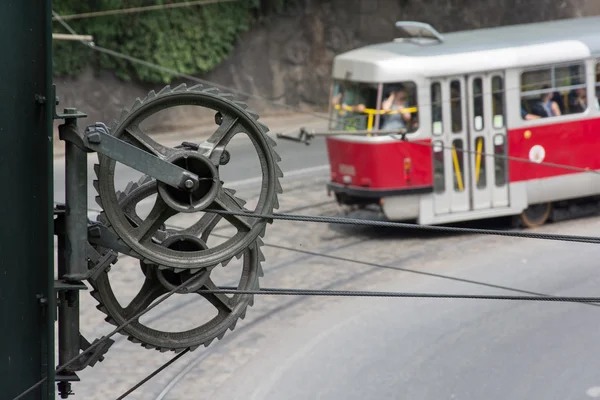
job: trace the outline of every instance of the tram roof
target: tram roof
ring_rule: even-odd
[[[342,79],[348,78],[355,81],[374,82],[388,82],[402,80],[420,76],[427,77],[463,74],[474,72],[498,70],[574,60],[600,54],[600,17],[585,17],[587,18],[567,19],[537,23],[507,26],[454,32],[443,34],[443,41],[430,44],[420,44],[396,41],[366,46],[339,55],[334,59],[333,78]]]

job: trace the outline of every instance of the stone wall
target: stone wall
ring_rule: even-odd
[[[600,2],[595,0],[335,0],[297,0],[298,7],[284,15],[278,15],[255,27],[241,37],[231,57],[212,72],[200,77],[268,100],[261,101],[245,96],[250,105],[262,115],[289,112],[287,108],[274,106],[271,102],[284,103],[295,107],[316,108],[326,102],[329,94],[331,65],[334,55],[366,44],[391,40],[395,34],[394,22],[398,20],[415,20],[430,23],[441,32],[547,20],[596,14],[600,14]],[[75,106],[91,116],[82,122],[109,121],[116,117],[138,97],[144,97],[150,89],[160,90],[160,85],[149,86],[120,82],[109,73],[87,72],[76,79],[56,79],[61,106]],[[166,115],[161,118],[161,127],[170,129],[194,126],[211,116],[205,113],[198,115],[188,110]]]

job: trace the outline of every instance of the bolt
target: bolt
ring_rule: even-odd
[[[92,131],[86,134],[86,137],[89,143],[96,144],[102,143],[101,142],[101,137],[100,133]]]
[[[187,189],[189,189],[193,188],[194,184],[194,182],[190,179],[186,179],[188,180],[185,180],[184,184]]]
[[[230,160],[230,153],[226,150],[225,150],[221,153],[220,158],[220,162],[219,160],[220,165],[227,165]]]
[[[64,108],[64,114],[77,114],[77,109],[75,108]]]

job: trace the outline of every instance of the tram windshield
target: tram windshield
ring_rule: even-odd
[[[376,110],[377,106],[377,99],[378,85],[360,82],[356,82],[345,80],[335,80],[334,84],[331,103],[331,118],[330,129],[337,130],[367,130],[369,127],[369,119],[369,110]]]
[[[417,101],[416,85],[412,82],[402,82],[387,84],[376,84],[350,81],[346,80],[335,80],[333,89],[331,103],[331,117],[330,130],[367,130],[371,131],[400,129],[404,128],[413,133],[418,128]]]

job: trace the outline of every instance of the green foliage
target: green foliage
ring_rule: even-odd
[[[229,56],[240,33],[248,29],[252,21],[252,14],[256,7],[255,0],[240,0],[233,2],[202,5],[118,15],[113,15],[65,21],[79,34],[93,35],[95,44],[139,59],[187,74],[199,74],[212,70]],[[157,83],[169,83],[174,77],[169,73],[163,72],[92,50],[77,42],[54,41],[54,76],[70,76],[77,75],[88,65],[98,68],[113,70],[121,79]],[[74,14],[93,11],[120,9],[174,2],[166,0],[54,0],[54,10],[61,15]],[[54,32],[66,32],[56,20],[54,26]]]

